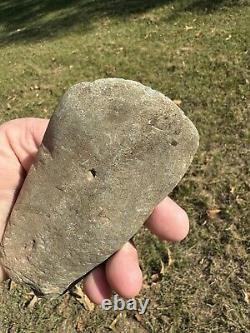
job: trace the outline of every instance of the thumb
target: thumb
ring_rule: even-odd
[[[25,178],[26,174],[34,160],[48,124],[48,120],[35,118],[23,118],[9,121],[0,126],[0,240],[1,242],[9,215]],[[0,282],[4,275],[3,271],[0,268]]]

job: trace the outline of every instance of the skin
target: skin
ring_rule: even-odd
[[[35,118],[24,118],[9,121],[0,126],[0,242],[2,239],[7,221],[18,194],[31,165],[34,160],[48,124],[48,120]],[[83,288],[90,300],[99,305],[104,298],[110,298],[113,289],[123,297],[129,298],[134,297],[139,293],[142,286],[142,273],[139,266],[137,250],[132,242],[128,242],[105,263],[96,268],[86,276],[83,282]],[[154,210],[152,214],[145,223],[145,226],[154,234],[163,240],[174,241],[180,241],[187,236],[189,229],[189,222],[186,212],[167,196]],[[7,274],[0,265],[0,281],[6,280]]]

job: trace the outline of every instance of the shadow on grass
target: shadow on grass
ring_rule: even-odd
[[[225,6],[229,7],[243,4],[244,2],[245,1],[237,0],[192,0],[194,1],[182,0],[184,1],[179,1],[180,4],[182,4],[182,10],[189,11],[194,11],[202,13],[208,13],[221,8]]]
[[[174,12],[185,11],[201,11],[205,13],[214,10],[227,3],[233,4],[240,1],[212,0],[21,0],[2,0],[0,4],[0,42],[5,43],[32,40],[38,40],[59,35],[78,24],[82,24],[82,32],[91,28],[91,24],[97,19],[101,17],[120,17],[122,20],[131,15],[145,12],[151,9],[172,3],[176,9]]]

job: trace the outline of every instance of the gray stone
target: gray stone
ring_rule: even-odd
[[[79,83],[70,88],[61,99],[59,106],[52,117],[35,161],[30,170],[12,212],[2,245],[2,262],[14,279],[28,284],[40,294],[58,294],[63,292],[73,283],[112,255],[137,232],[154,208],[177,184],[183,176],[191,162],[198,145],[198,133],[193,124],[173,102],[162,94],[138,83],[121,79],[104,79],[89,83]]]

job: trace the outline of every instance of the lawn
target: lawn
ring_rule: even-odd
[[[29,290],[8,281],[0,287],[0,333],[64,332],[68,333],[91,332],[166,332],[171,333],[188,332],[193,333],[222,332],[245,333],[250,331],[250,265],[249,261],[250,239],[249,213],[250,191],[250,109],[249,105],[250,37],[250,1],[194,0],[126,0],[82,0],[76,1],[2,0],[0,4],[0,123],[14,118],[27,116],[50,117],[60,97],[67,88],[78,81],[89,81],[104,77],[121,77],[139,81],[160,91],[176,101],[195,124],[200,134],[200,148],[188,173],[171,195],[189,214],[191,226],[190,235],[179,244],[161,242],[144,229],[134,238],[141,255],[141,264],[144,274],[144,287],[139,297],[151,298],[147,313],[102,311],[98,306],[93,308],[86,300],[68,293],[57,299],[40,299],[36,302]]]

